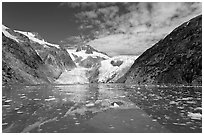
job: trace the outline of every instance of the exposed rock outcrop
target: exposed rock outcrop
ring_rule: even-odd
[[[39,57],[35,51],[29,44],[23,43],[20,44],[9,38],[5,37],[4,33],[2,36],[2,70],[3,84],[14,83],[28,83],[34,84],[43,83],[47,83],[51,81],[51,75],[44,72],[42,71],[46,71],[46,67],[44,63],[40,57]]]
[[[76,67],[75,63],[74,63],[66,50],[61,48],[57,45],[53,44],[47,42],[43,39],[36,33],[17,31],[4,26],[2,26],[3,31],[2,40],[2,66],[3,84],[14,83],[38,84],[47,83],[51,83],[57,79],[61,74],[61,73],[65,71],[70,70]]]
[[[132,83],[139,84],[171,84],[194,85],[202,85],[201,80],[202,82],[202,16],[200,15],[183,24],[175,29],[168,35],[162,40],[161,40],[153,46],[144,52],[134,63],[130,69],[118,82]]]

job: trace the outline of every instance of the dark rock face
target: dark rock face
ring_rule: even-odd
[[[90,68],[98,65],[103,59],[100,57],[92,58],[94,57],[88,56],[87,58],[79,62],[79,66],[85,67],[86,68]]]
[[[42,83],[46,83],[50,82],[49,80],[49,76],[44,73],[41,69],[42,69],[46,70],[46,66],[45,68],[44,63],[42,60],[37,54],[33,48],[28,44],[21,43],[21,44],[18,43],[13,40],[6,37],[5,37],[3,33],[2,38],[2,68],[3,84],[12,83],[28,83],[35,84]]]
[[[88,77],[90,83],[98,83],[98,78],[100,71],[99,73],[99,69],[101,65],[100,63],[99,65],[98,65],[93,68],[91,69],[93,70],[89,70],[88,73],[89,76]]]
[[[81,46],[77,46],[76,52],[78,52],[84,50],[85,50],[85,53],[88,54],[93,54],[93,51],[98,52],[97,50],[96,50],[92,47],[88,45],[79,45]]]
[[[78,52],[83,50],[87,51],[85,53],[89,54],[93,54],[93,50],[94,51],[96,50],[90,46],[86,45],[82,45],[84,46],[78,46],[76,50],[76,52]]]
[[[46,66],[50,68],[49,69],[53,72],[54,76],[55,80],[56,79],[60,76],[62,72],[66,70],[70,70],[76,67],[75,63],[74,63],[69,55],[66,50],[61,48],[62,49],[60,49],[53,47],[52,48],[48,48],[40,52],[39,55],[43,60],[44,61]]]
[[[126,75],[120,78],[119,82],[133,83],[140,84],[173,84],[196,85],[202,85],[201,80],[202,82],[202,16],[200,15],[183,24],[175,29],[168,35],[162,40],[157,43],[152,47],[145,51],[134,63]]]
[[[3,34],[2,39],[2,66],[3,84],[14,83],[38,84],[47,83],[51,83],[60,76],[63,71],[66,70],[71,70],[71,69],[76,67],[75,63],[74,63],[66,50],[62,48],[58,48],[50,46],[51,47],[45,47],[42,45],[38,43],[32,41],[26,36],[20,33],[14,31],[10,29],[6,30],[12,35],[16,36],[20,42],[19,43],[7,37]],[[40,37],[37,33],[36,36]]]
[[[99,51],[95,49],[89,45],[81,45],[77,46],[76,52],[78,52],[84,50],[86,54],[93,54],[93,52],[96,52],[101,53],[108,56],[106,53],[102,52]]]

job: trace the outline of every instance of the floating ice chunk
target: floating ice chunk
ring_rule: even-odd
[[[191,97],[188,97],[180,99],[181,100],[190,100],[194,98]]]
[[[97,100],[96,99],[95,104],[98,104],[102,102],[102,100]]]
[[[113,129],[116,127],[111,126],[108,128]]]
[[[192,118],[190,119],[194,119],[201,120],[202,118],[202,114],[198,113],[194,113],[188,112],[188,116]]]
[[[86,107],[91,107],[95,105],[94,103],[90,103],[86,104]]]
[[[180,102],[170,101],[170,104],[174,104],[178,105],[179,103]]]
[[[2,126],[7,125],[9,124],[7,123],[2,123]]]
[[[7,100],[3,102],[8,102],[6,103],[13,101],[11,100]]]
[[[21,98],[26,98],[26,96],[23,96],[19,98],[23,99]]]
[[[17,107],[13,110],[18,110],[21,109]]]
[[[200,107],[198,107],[193,110],[202,110],[202,108]]]
[[[184,107],[182,106],[180,106],[176,108],[180,109],[184,109]]]
[[[114,108],[116,108],[120,106],[116,103],[114,103],[109,107]]]
[[[187,101],[187,103],[192,104],[196,104],[196,102],[194,101]]]
[[[185,126],[187,124],[183,123],[172,123],[175,125]]]
[[[77,122],[76,121],[75,125],[79,125],[81,123]]]
[[[3,107],[10,107],[12,105],[3,105]]]
[[[36,99],[38,98],[32,100],[37,101],[38,101],[42,99]]]
[[[21,111],[16,112],[19,114],[20,114],[24,113]]]
[[[57,99],[55,98],[51,98],[49,99],[45,99],[45,101],[51,101]]]

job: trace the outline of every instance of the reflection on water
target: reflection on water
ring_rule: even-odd
[[[167,87],[140,87],[132,85],[116,84],[91,84],[89,85],[72,85],[40,86],[9,86],[3,87],[2,96],[2,102],[3,106],[2,110],[3,116],[2,124],[3,132],[49,132],[47,133],[56,132],[201,132],[202,123],[201,118],[202,111],[201,108],[201,88]]]

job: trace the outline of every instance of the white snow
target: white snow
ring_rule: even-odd
[[[113,75],[116,74],[115,79],[112,79],[112,81],[116,81],[116,79],[120,79],[118,78],[125,74],[124,71],[125,70],[126,70],[125,72],[131,67],[135,60],[138,56],[116,56],[114,57],[113,57],[109,59],[101,61],[101,67],[99,69],[99,79],[98,77],[99,82],[105,82],[109,79],[112,78]],[[119,60],[124,62],[118,67],[119,66],[113,66],[111,63],[112,60],[116,61]]]
[[[52,47],[60,48],[59,45],[55,44],[53,44],[46,42],[43,38],[42,40],[37,38],[36,38],[34,34],[30,32],[26,32],[17,30],[14,30],[14,32],[17,32],[22,34],[26,36],[32,41],[40,44],[44,46],[45,47],[54,46]],[[2,31],[6,37],[10,38],[18,42],[21,40],[19,39],[18,38],[18,37],[11,34],[6,30],[9,29],[9,28],[3,25],[2,26]]]
[[[67,49],[67,51],[71,57],[73,61],[74,59],[75,61],[75,56],[74,58],[73,54],[79,57],[82,57],[82,60],[86,59],[89,55],[90,56],[94,58],[97,58],[97,56],[105,59],[107,59],[111,58],[106,55],[98,52],[93,51],[93,54],[87,54],[85,50],[83,50],[76,52],[76,49]]]
[[[6,37],[10,38],[18,42],[19,42],[18,38],[15,36],[10,34],[7,30],[8,28],[9,30],[9,28],[3,25],[2,26],[2,31]]]
[[[26,32],[15,30],[14,31],[22,34],[26,36],[31,40],[34,42],[36,42],[44,46],[45,47],[54,46],[52,47],[60,48],[59,45],[56,44],[52,44],[45,41],[44,39],[40,40],[41,39],[36,38],[34,34],[30,32]],[[48,45],[50,46],[47,46]]]

